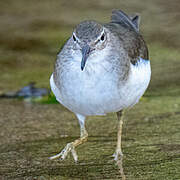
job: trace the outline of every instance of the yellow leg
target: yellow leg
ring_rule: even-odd
[[[120,112],[117,112],[118,123],[118,127],[117,140],[117,145],[116,150],[114,154],[114,159],[117,161],[120,157],[121,159],[123,155],[121,147],[121,140],[122,132],[123,118],[123,111],[118,111]]]
[[[75,162],[77,162],[78,158],[77,154],[75,150],[75,146],[76,148],[77,146],[86,142],[88,137],[88,134],[85,128],[84,123],[85,117],[81,116],[82,115],[77,115],[80,125],[80,134],[81,132],[80,138],[79,138],[72,142],[67,144],[63,150],[59,153],[58,154],[51,157],[49,159],[53,160],[54,159],[61,158],[59,159],[64,160],[67,156],[70,151],[71,151],[73,157]]]
[[[119,169],[120,175],[121,173],[122,180],[126,180],[126,177],[124,173],[123,166],[123,155],[121,145],[122,130],[123,120],[123,111],[119,111],[118,113],[117,111],[118,125],[117,141],[117,145],[116,150],[114,154],[114,159],[117,163]]]

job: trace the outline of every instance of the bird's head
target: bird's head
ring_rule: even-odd
[[[107,33],[106,33],[104,28],[103,25],[100,24],[94,21],[85,21],[77,25],[71,37],[76,48],[77,49],[81,51],[82,54],[81,67],[82,72],[84,68],[87,60],[90,54],[98,50],[100,51],[101,50],[105,48],[107,39]]]

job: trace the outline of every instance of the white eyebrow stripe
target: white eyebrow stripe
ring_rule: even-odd
[[[103,27],[103,30],[99,36],[98,36],[97,40],[100,40],[101,37],[105,32]]]
[[[76,36],[75,32],[73,32],[73,36],[75,36],[75,38],[76,38],[79,43],[80,41],[80,39]]]

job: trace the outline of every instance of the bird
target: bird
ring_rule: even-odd
[[[124,114],[124,110],[133,106],[137,103],[144,93],[148,86],[151,78],[151,69],[147,46],[139,30],[140,22],[140,15],[136,14],[130,16],[121,10],[113,10],[110,22],[106,23],[102,23],[92,20],[88,20],[81,22],[76,26],[71,35],[59,53],[58,53],[53,72],[50,78],[50,83],[51,89],[55,96],[58,102],[75,114],[78,120],[80,127],[80,137],[72,142],[67,143],[63,150],[59,153],[49,158],[52,159],[59,159],[64,160],[70,152],[71,152],[75,162],[78,161],[77,153],[75,148],[81,144],[85,143],[88,138],[88,133],[85,126],[86,117],[93,116],[105,115],[108,113],[116,113],[118,121],[117,144],[113,157],[117,161],[123,156],[121,144],[122,129]]]

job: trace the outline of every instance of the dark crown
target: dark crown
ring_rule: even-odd
[[[76,37],[82,41],[87,41],[85,42],[89,41],[96,40],[101,34],[103,30],[103,26],[95,21],[84,21],[82,22],[78,25],[77,26],[75,30],[75,33]]]

